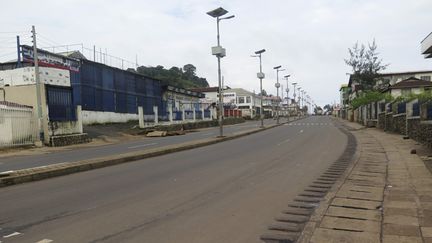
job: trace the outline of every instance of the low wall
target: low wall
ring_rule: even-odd
[[[50,136],[50,138],[49,145],[54,147],[71,145],[75,144],[79,144],[86,143],[90,142],[91,140],[86,133],[81,133],[77,134],[64,135],[56,136]]]
[[[216,120],[210,120],[206,121],[202,121],[186,123],[173,124],[169,125],[159,125],[154,127],[150,127],[142,129],[145,133],[149,131],[155,131],[153,130],[162,131],[169,131],[190,130],[197,129],[201,128],[214,127],[219,125],[219,122]],[[223,124],[226,125],[231,125],[245,122],[245,118],[225,118]]]
[[[49,135],[52,136],[64,135],[82,133],[82,129],[80,126],[78,121],[66,121],[62,122],[56,121],[49,121],[48,123],[48,127]]]
[[[393,115],[392,127],[391,131],[397,133],[404,135],[406,135],[406,113],[403,113],[399,114]]]
[[[407,125],[408,129],[408,136],[413,139],[430,147],[432,147],[432,122],[430,121],[422,121],[421,122],[420,117],[410,117],[407,119],[408,123]]]
[[[95,124],[116,123],[125,123],[129,121],[134,120],[138,121],[139,119],[138,114],[120,113],[111,112],[91,111],[83,110],[82,112],[83,124],[86,125]]]

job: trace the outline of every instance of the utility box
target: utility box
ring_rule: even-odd
[[[216,47],[212,47],[212,55],[214,55],[218,57],[224,57],[226,56],[226,52],[225,48],[223,48],[220,46],[214,46]]]

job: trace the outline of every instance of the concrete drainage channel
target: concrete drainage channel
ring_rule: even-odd
[[[276,222],[268,226],[268,230],[263,234],[261,235],[260,239],[266,243],[285,243],[296,242],[303,230],[305,225],[320,203],[335,183],[345,172],[347,168],[351,163],[353,159],[353,155],[356,151],[357,143],[355,137],[346,129],[337,124],[340,131],[347,135],[348,139],[347,145],[342,155],[317,179],[302,192],[298,196],[294,198],[293,202],[289,203],[287,209],[283,210],[279,216],[275,217]]]

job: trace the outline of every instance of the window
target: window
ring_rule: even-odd
[[[245,98],[243,97],[238,97],[238,103],[241,104],[245,103]]]
[[[246,103],[251,103],[251,98],[252,97],[248,96],[246,98]]]
[[[427,81],[431,81],[431,76],[421,76],[420,79],[423,80]]]

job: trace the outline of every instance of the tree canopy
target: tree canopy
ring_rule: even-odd
[[[164,84],[170,85],[183,88],[187,88],[208,87],[209,85],[206,79],[201,77],[196,77],[196,67],[191,64],[186,64],[182,68],[173,66],[169,69],[165,69],[163,66],[159,65],[155,67],[149,67],[141,66],[137,68],[136,72],[141,74],[147,76],[157,79],[162,80]]]
[[[385,70],[389,64],[384,64],[377,51],[377,45],[374,39],[371,45],[369,42],[367,46],[363,44],[355,43],[353,47],[348,49],[349,54],[349,58],[344,60],[346,64],[352,68],[352,77],[354,81],[358,83],[362,86],[364,90],[369,90],[373,89],[377,80],[379,76],[379,72]]]

